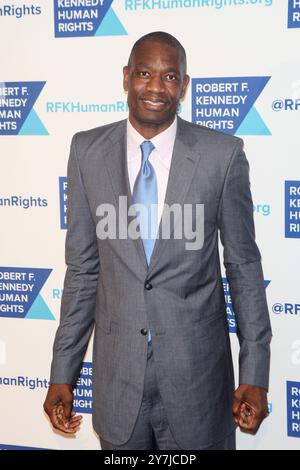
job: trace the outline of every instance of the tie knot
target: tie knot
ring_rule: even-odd
[[[149,156],[155,147],[151,141],[145,141],[141,144],[140,148],[141,147],[143,161],[144,161],[148,160]]]

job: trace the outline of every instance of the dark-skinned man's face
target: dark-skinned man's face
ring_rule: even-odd
[[[184,64],[181,53],[174,47],[155,41],[144,41],[136,49],[130,62],[129,66],[124,67],[124,88],[128,93],[129,118],[132,125],[143,135],[148,139],[166,129],[173,121],[179,105],[180,100],[184,97],[189,82],[189,78],[185,73]]]

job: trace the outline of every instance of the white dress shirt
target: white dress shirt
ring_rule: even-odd
[[[165,130],[151,139],[151,141],[155,147],[151,153],[149,159],[155,171],[157,180],[158,204],[158,225],[161,218],[166,192],[171,162],[177,129],[177,117],[175,117],[173,123]],[[138,173],[141,167],[142,158],[140,145],[146,140],[142,135],[137,132],[128,119],[127,122],[127,164],[131,193],[132,194],[135,181]]]

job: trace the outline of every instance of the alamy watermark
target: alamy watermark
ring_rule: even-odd
[[[148,239],[157,239],[155,238],[186,240],[185,245],[185,250],[199,250],[203,247],[204,239],[204,204],[187,204],[181,205],[177,203],[170,205],[164,204],[162,210],[162,215],[160,225],[156,224],[159,204],[152,204],[148,206],[143,204],[127,205],[127,196],[119,196],[119,203],[117,208],[112,204],[107,203],[101,204],[97,207],[96,214],[100,219],[96,227],[97,237],[101,240],[110,239],[114,240],[119,239],[130,239],[135,240],[139,238]],[[143,227],[148,227],[140,230],[140,221],[143,220]]]

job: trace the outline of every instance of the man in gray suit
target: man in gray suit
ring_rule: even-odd
[[[93,425],[100,438],[102,449],[235,449],[235,426],[254,434],[268,413],[267,398],[271,332],[259,252],[255,242],[252,201],[249,187],[248,166],[241,139],[188,123],[176,116],[179,103],[184,96],[189,83],[184,47],[172,36],[161,31],[142,36],[135,44],[124,72],[124,88],[128,95],[129,119],[76,134],[73,138],[68,169],[68,229],[66,243],[67,266],[59,327],[55,339],[50,385],[44,408],[55,428],[70,434],[77,433],[82,418],[71,411],[73,391],[93,328]],[[239,365],[239,385],[235,391],[231,353],[218,250],[218,232],[224,247],[224,262],[233,300],[240,346]],[[203,219],[190,210],[188,219],[192,228],[202,232],[202,245],[187,246],[187,235],[175,236],[182,221],[180,210],[172,220],[169,237],[162,237],[163,223],[174,204],[180,207],[204,207]],[[116,236],[103,236],[99,215],[104,215],[103,208],[116,207]],[[148,226],[155,227],[156,238],[144,232],[143,206],[159,208],[149,216]],[[135,213],[140,237],[117,235],[134,221]],[[125,196],[127,201],[126,216],[119,210]]]

